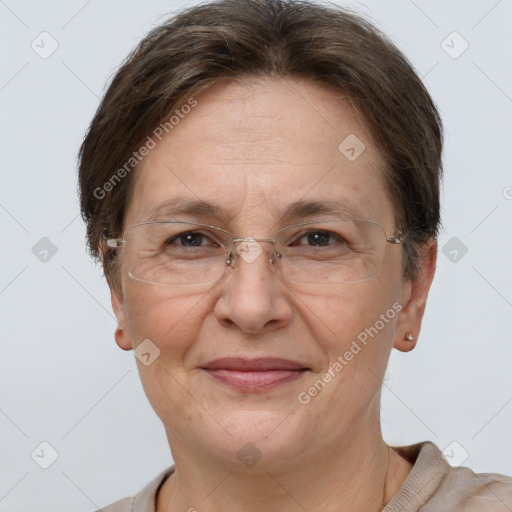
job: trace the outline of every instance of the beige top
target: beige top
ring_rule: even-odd
[[[512,477],[491,473],[482,473],[476,474],[470,469],[466,467],[453,468],[447,463],[438,447],[431,442],[427,441],[413,445],[392,448],[414,465],[398,492],[381,512],[512,512]],[[174,465],[160,473],[135,496],[123,499],[103,508],[102,512],[155,512],[157,491],[166,479],[174,472]]]

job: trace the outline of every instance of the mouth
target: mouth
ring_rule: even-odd
[[[207,372],[212,378],[221,383],[237,390],[255,392],[268,390],[293,381],[301,377],[310,369],[300,362],[285,359],[275,358],[261,358],[255,359],[233,358],[222,358],[210,362],[201,369]]]

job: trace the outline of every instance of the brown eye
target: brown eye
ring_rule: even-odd
[[[314,231],[316,232],[311,232],[306,235],[307,237],[308,244],[312,245],[319,246],[329,245],[330,234],[324,231]]]
[[[188,233],[183,233],[174,238],[171,242],[175,242],[176,240],[180,243],[178,244],[187,247],[195,247],[204,245],[202,242],[206,239],[205,235],[199,232],[186,232]]]
[[[165,244],[166,246],[173,245],[184,247],[188,247],[192,248],[209,246],[214,247],[219,247],[219,244],[209,237],[204,233],[197,231],[187,231],[174,236],[168,239]]]
[[[343,238],[336,234],[328,231],[320,230],[313,230],[315,231],[310,231],[300,236],[292,245],[303,245],[303,244],[311,246],[318,247],[333,245],[337,243],[343,243],[345,242]]]

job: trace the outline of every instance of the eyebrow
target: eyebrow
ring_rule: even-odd
[[[152,208],[144,218],[143,222],[148,222],[166,219],[173,215],[194,215],[200,217],[206,216],[221,219],[227,219],[229,216],[229,211],[217,204],[209,203],[199,199],[183,198],[175,198],[164,201]],[[326,201],[311,200],[313,201],[299,200],[290,204],[280,213],[279,218],[287,221],[319,214],[327,214],[338,213],[348,218],[357,219],[364,219],[364,217],[359,209],[347,202],[330,200]]]
[[[337,213],[349,218],[356,219],[363,218],[363,216],[359,210],[354,206],[342,201],[309,201],[299,200],[288,205],[282,214],[282,218],[288,220],[299,217],[300,218],[318,214],[326,214]]]
[[[212,204],[198,199],[174,198],[163,202],[152,208],[144,219],[144,221],[151,221],[162,220],[170,215],[179,214],[185,214],[201,216],[210,216],[219,218],[226,217],[228,212],[223,208],[218,205]]]

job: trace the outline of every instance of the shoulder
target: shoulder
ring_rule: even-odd
[[[432,510],[436,509],[444,503],[451,502],[460,512],[479,512],[483,510],[491,512],[504,512],[512,510],[512,477],[494,473],[475,473],[468,466],[449,469],[439,488],[432,498],[429,503]]]
[[[174,471],[174,465],[162,471],[154,478],[139,492],[135,496],[127,497],[103,507],[95,512],[155,512],[156,506],[156,497],[159,490],[165,481]]]
[[[125,498],[100,509],[102,510],[96,512],[132,512],[133,508],[133,504],[135,499],[135,497]]]
[[[399,510],[403,511],[440,512],[506,512],[512,510],[512,477],[494,473],[476,473],[467,466],[452,467],[438,447],[429,440],[415,445],[392,448],[413,464],[413,468],[396,496],[384,510],[388,512]]]

